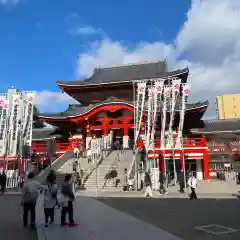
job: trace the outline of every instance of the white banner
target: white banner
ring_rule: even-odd
[[[182,90],[182,97],[180,105],[180,110],[179,115],[180,113],[180,120],[179,122],[178,133],[175,148],[176,149],[182,149],[183,147],[183,143],[182,134],[184,122],[186,106],[186,100],[188,96],[190,91],[189,89],[189,85],[185,84],[184,83]]]
[[[2,157],[6,154],[7,140],[8,135],[7,132],[8,113],[9,109],[9,104],[7,99],[7,95],[2,95],[4,96],[0,96],[0,157]]]
[[[163,91],[164,93],[163,105],[161,120],[161,149],[165,150],[165,137],[166,121],[167,107],[167,103],[169,99],[170,93],[170,88],[167,86],[165,86]]]
[[[145,99],[146,87],[146,82],[140,82],[142,83],[138,83],[137,88],[137,94],[136,103],[135,102],[134,105],[136,104],[135,112],[136,113],[135,118],[136,118],[135,127],[135,144],[137,140],[139,135],[142,119],[144,108]]]
[[[31,146],[32,138],[32,130],[33,120],[34,102],[36,93],[34,92],[26,92],[24,98],[24,102],[23,113],[22,120],[23,118],[22,127],[22,137],[24,145],[26,145]]]
[[[159,81],[155,81],[155,86],[154,93],[155,91],[153,103],[154,104],[153,111],[153,124],[151,132],[151,137],[150,137],[152,146],[155,146],[155,137],[156,119],[158,108],[160,113],[161,112],[161,108],[162,94],[163,89],[164,81],[160,80],[161,81],[157,80]]]
[[[10,137],[8,147],[9,145],[8,151],[9,151],[8,155],[11,157],[12,156],[17,156],[18,150],[18,142],[19,132],[20,128],[19,121],[21,118],[21,112],[20,114],[21,106],[21,95],[20,93],[16,93],[12,95],[12,101],[10,114],[9,129]]]
[[[176,101],[178,100],[179,90],[180,92],[181,80],[179,79],[177,79],[172,81],[171,92],[170,107],[169,111],[170,115],[170,120],[169,125],[168,136],[166,146],[167,149],[169,149],[173,148],[174,144],[173,143],[173,131],[172,129],[174,121],[175,115],[175,111]]]
[[[153,107],[154,101],[155,89],[151,87],[149,87],[148,90],[148,107],[147,124],[147,128],[146,145],[146,151],[148,152],[150,141],[151,133],[151,129],[153,126]]]

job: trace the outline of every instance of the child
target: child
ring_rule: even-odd
[[[55,180],[53,176],[50,174],[47,179],[47,186],[45,186],[44,191],[44,205],[45,223],[45,227],[48,227],[48,221],[50,217],[50,223],[53,223],[54,221],[54,210],[55,206],[57,203],[57,196],[58,188],[56,183],[55,185]]]

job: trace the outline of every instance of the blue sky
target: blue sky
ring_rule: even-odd
[[[10,85],[27,90],[35,90],[46,95],[46,91],[55,94],[58,90],[56,79],[71,80],[89,75],[95,63],[100,66],[109,64],[109,58],[117,63],[137,61],[140,53],[139,60],[161,60],[165,55],[174,63],[173,67],[186,65],[201,64],[201,68],[205,66],[202,62],[202,54],[195,50],[194,39],[189,37],[189,32],[184,31],[184,23],[194,23],[194,18],[186,13],[198,14],[194,10],[194,3],[200,0],[147,0],[130,0],[112,1],[106,0],[102,1],[92,0],[87,1],[69,0],[0,0],[0,91],[5,92]],[[118,49],[114,52],[103,53],[104,46],[108,49],[119,47],[124,56],[120,54]],[[59,99],[60,104],[57,101],[53,108],[57,110],[69,99]],[[158,50],[162,49],[163,53],[152,55],[153,50],[146,50],[147,47],[151,49],[157,45]],[[176,62],[176,51],[180,52],[184,58],[182,62]],[[222,2],[235,2],[232,0],[212,0],[216,5]],[[46,104],[41,102],[39,107],[46,110]],[[198,3],[198,11],[204,8]],[[179,47],[176,47],[176,42],[179,42]],[[197,46],[198,51],[202,46]],[[204,42],[198,41],[204,46]],[[192,47],[186,50],[186,46]],[[196,20],[195,24],[199,24]]]

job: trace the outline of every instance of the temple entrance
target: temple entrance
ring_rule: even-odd
[[[113,147],[114,149],[118,149],[121,148],[122,144],[123,146],[123,129],[111,129],[111,130],[113,133],[113,140],[112,138],[113,143]]]
[[[129,141],[130,143],[134,143],[134,137],[135,139],[134,133],[134,129],[133,128],[129,128],[128,131]]]

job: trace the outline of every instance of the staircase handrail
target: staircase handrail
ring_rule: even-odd
[[[43,170],[36,176],[36,180],[40,182],[41,183],[43,183],[46,179],[51,170],[55,170],[55,171],[59,169],[62,165],[68,161],[69,159],[74,157],[74,153],[72,151],[68,151],[63,154],[50,165]]]
[[[108,149],[107,152],[106,150],[102,150],[101,153],[100,158],[99,160],[95,166],[87,175],[83,180],[83,187],[84,185],[92,174],[98,167],[102,162],[102,161],[110,155],[112,151],[110,150],[112,149]],[[103,152],[106,152],[108,153],[104,156],[103,157]]]
[[[130,167],[127,174],[129,180],[130,178],[130,176],[134,168],[134,172],[136,169],[136,165],[135,167],[136,159],[136,153],[134,153]],[[134,173],[134,177],[135,179],[135,175]]]
[[[106,174],[105,175],[105,181],[102,187],[103,188],[107,187],[106,186],[106,182],[107,183],[110,178],[111,180],[111,172],[118,167],[118,165],[120,161],[120,151],[123,151],[121,150],[117,150],[117,154],[113,162],[110,166]]]
[[[118,151],[117,154],[118,155],[116,155],[114,160],[112,164],[110,166],[108,170],[108,172],[109,172],[115,168],[116,167],[117,167],[120,160],[120,155]]]

